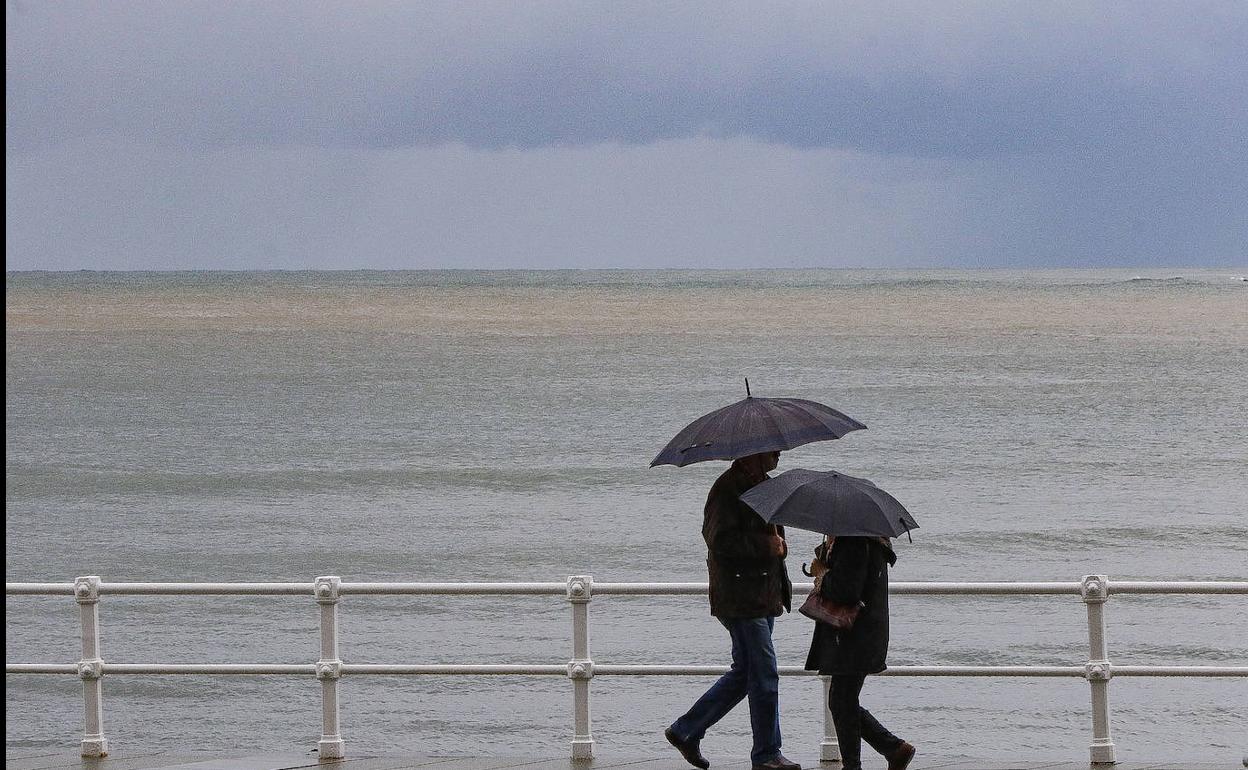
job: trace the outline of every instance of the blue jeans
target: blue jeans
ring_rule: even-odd
[[[729,632],[732,643],[732,668],[713,684],[684,715],[674,722],[671,729],[681,741],[702,740],[707,729],[719,721],[736,705],[748,697],[753,743],[751,758],[753,763],[767,762],[780,754],[781,742],[778,701],[779,677],[772,639],[773,617],[719,619]]]

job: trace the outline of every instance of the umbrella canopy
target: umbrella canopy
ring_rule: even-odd
[[[833,536],[871,536],[896,537],[919,525],[897,500],[867,479],[848,476],[835,471],[822,472],[803,469],[793,469],[763,482],[749,490],[739,498],[770,523],[791,526]]]
[[[811,442],[836,439],[852,431],[867,428],[864,424],[828,406],[809,400],[789,398],[754,398],[747,398],[698,418],[679,432],[652,461],[651,467],[668,464],[680,467],[707,460],[730,460],[766,452],[788,450]]]

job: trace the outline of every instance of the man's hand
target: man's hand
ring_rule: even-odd
[[[783,558],[787,555],[787,545],[783,537],[778,534],[773,534],[768,537],[768,542],[770,549],[770,555]]]

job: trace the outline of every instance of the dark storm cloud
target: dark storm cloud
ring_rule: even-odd
[[[745,137],[800,147],[839,147],[892,154],[965,157],[1124,145],[1140,149],[1181,140],[1219,147],[1244,139],[1244,83],[1248,81],[1248,5],[1240,3],[925,3],[840,5],[829,3],[162,3],[9,5],[7,125],[10,148],[25,149],[65,139],[110,135],[184,144],[307,144],[336,147],[397,147],[457,141],[484,148],[647,142],[696,136]]]
[[[481,267],[1243,265],[1248,253],[1248,2],[870,2],[852,3],[426,2],[10,2],[6,19],[6,265],[10,268]]]

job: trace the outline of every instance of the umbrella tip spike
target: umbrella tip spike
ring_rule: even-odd
[[[745,385],[747,393],[747,398],[752,398],[752,396],[750,390],[748,379],[748,377],[743,379],[745,379]]]

